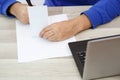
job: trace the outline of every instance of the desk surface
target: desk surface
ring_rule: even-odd
[[[18,63],[17,60],[17,51],[16,36],[15,19],[8,18],[1,15],[0,16],[0,80],[80,80],[80,76],[76,66],[72,57],[55,58],[53,59],[40,60],[28,63]],[[78,40],[82,40],[92,38],[104,36],[118,34],[120,34],[120,18],[117,18],[108,24],[103,25],[98,28],[94,30],[92,30],[90,29],[76,35],[76,39]],[[49,15],[59,14],[63,13],[67,14],[70,19],[75,17],[78,16],[79,16],[80,12],[81,12],[88,9],[90,7],[88,6],[84,6],[80,7],[76,6],[77,7],[55,7],[49,8]],[[120,80],[120,76],[114,76],[116,77],[112,77],[101,79],[98,80]]]

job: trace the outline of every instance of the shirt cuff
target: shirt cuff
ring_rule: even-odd
[[[13,4],[17,2],[16,0],[8,1],[10,0],[6,1],[7,2],[2,4],[4,4],[2,7],[2,14],[6,16],[13,16],[7,13],[9,12],[7,11],[9,7]]]
[[[102,24],[101,16],[100,16],[99,12],[98,12],[92,8],[82,13],[83,14],[85,14],[89,19],[92,25],[91,28],[93,28],[93,29],[97,27],[98,25]]]

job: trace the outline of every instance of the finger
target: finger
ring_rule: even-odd
[[[44,28],[40,33],[40,36],[43,37],[43,35],[47,32],[51,30],[51,28],[49,27]]]
[[[55,35],[48,37],[47,40],[55,42],[58,41],[57,36]]]
[[[54,32],[50,30],[51,31],[46,31],[48,32],[44,33],[43,38],[47,39],[55,34],[54,33]]]

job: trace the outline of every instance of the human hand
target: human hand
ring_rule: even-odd
[[[22,4],[18,2],[18,3],[13,4],[10,8],[9,11],[12,15],[14,15],[17,19],[21,21],[22,23],[27,24],[29,23],[29,20],[27,8],[28,6],[24,4]]]
[[[40,36],[41,37],[46,39],[50,41],[61,41],[69,38],[84,30],[85,30],[91,27],[91,24],[89,20],[86,15],[85,16],[84,14],[74,19],[66,21],[58,22],[48,26],[41,31]]]

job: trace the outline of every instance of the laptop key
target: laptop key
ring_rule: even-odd
[[[77,54],[79,59],[82,64],[83,65],[84,65],[86,53],[86,51],[82,51],[75,53]]]

